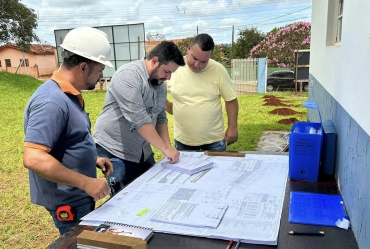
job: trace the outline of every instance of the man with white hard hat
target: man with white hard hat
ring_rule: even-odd
[[[55,224],[61,235],[69,231],[69,229],[78,223],[80,218],[94,210],[96,201],[109,195],[110,189],[105,180],[97,178],[96,167],[100,168],[107,176],[113,171],[113,167],[109,159],[97,157],[96,147],[90,131],[91,126],[88,114],[84,108],[84,102],[81,94],[82,90],[94,89],[96,84],[103,75],[104,66],[113,67],[109,60],[110,54],[110,45],[105,33],[95,28],[81,27],[72,30],[67,34],[61,46],[63,50],[63,63],[59,70],[54,73],[51,79],[41,85],[32,96],[27,104],[24,117],[24,128],[25,134],[23,163],[29,171],[31,202],[38,205],[44,206],[53,218]]]

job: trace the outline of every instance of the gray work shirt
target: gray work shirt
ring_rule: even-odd
[[[166,98],[167,92],[165,83],[158,86],[152,86],[148,81],[149,77],[144,60],[139,60],[128,63],[122,66],[115,72],[107,89],[104,106],[103,109],[96,122],[93,136],[96,143],[103,147],[109,152],[119,158],[139,163],[143,152],[144,154],[144,161],[148,159],[152,152],[150,144],[137,132],[144,124],[152,123],[155,127],[158,124],[167,124],[166,111]]]

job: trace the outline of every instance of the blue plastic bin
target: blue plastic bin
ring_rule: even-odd
[[[291,131],[289,138],[289,175],[290,179],[299,180],[313,181],[317,181],[319,174],[321,153],[322,149],[323,133],[320,113],[319,112],[320,119],[320,123],[308,122],[298,122],[293,125]],[[313,108],[318,110],[316,102],[311,101],[307,101],[302,104],[308,108]]]

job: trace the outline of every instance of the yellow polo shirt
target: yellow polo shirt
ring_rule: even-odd
[[[176,72],[172,74],[171,78],[167,83],[168,89],[172,94],[174,125],[174,136],[177,141],[190,146],[196,146],[213,143],[224,139],[224,124],[222,110],[221,97],[226,101],[230,101],[236,98],[236,93],[226,69],[219,63],[210,59],[206,68],[199,72],[195,73],[186,65],[178,68]]]

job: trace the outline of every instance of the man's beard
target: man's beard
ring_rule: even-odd
[[[89,82],[85,82],[85,90],[94,90],[96,85],[100,80],[100,79],[98,80],[94,83]],[[92,72],[89,67],[88,72],[87,79],[88,81],[90,77],[92,73]]]
[[[96,85],[99,81],[98,81],[94,84],[85,83],[85,89],[88,90],[94,90]]]
[[[157,86],[163,83],[159,83],[159,80],[165,81],[167,79],[163,78],[159,78],[158,80],[158,75],[157,73],[158,69],[158,65],[152,72],[150,75],[149,80],[149,81],[153,86]]]
[[[150,78],[149,81],[153,86],[158,86],[159,84],[158,79],[152,78]]]

